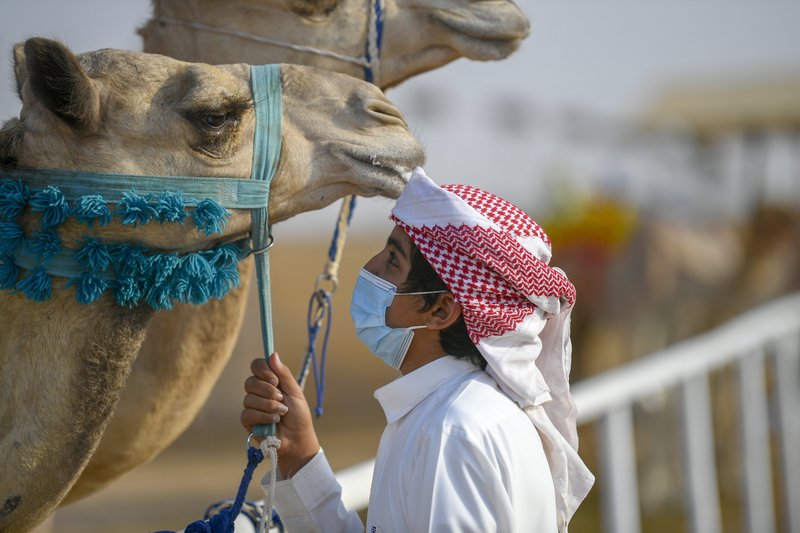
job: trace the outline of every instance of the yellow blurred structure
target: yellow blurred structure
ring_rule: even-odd
[[[668,89],[663,95],[645,114],[643,122],[646,126],[654,128],[673,126],[685,127],[702,138],[710,138],[733,130],[800,129],[800,74],[782,79],[747,81],[701,85],[696,84]]]

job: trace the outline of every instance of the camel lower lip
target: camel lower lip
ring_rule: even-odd
[[[496,43],[499,45],[505,45],[518,43],[528,35],[527,29],[518,31],[505,24],[498,23],[494,24],[490,21],[486,21],[479,24],[470,23],[469,19],[456,13],[446,12],[436,12],[434,17],[439,23],[458,34],[462,37],[487,43]]]
[[[345,151],[341,154],[347,158],[350,162],[358,167],[360,171],[373,179],[375,185],[374,188],[370,187],[371,191],[359,193],[366,196],[371,192],[378,195],[394,197],[398,195],[407,182],[410,176],[410,169],[390,162],[381,162],[379,158],[367,156],[363,154]]]

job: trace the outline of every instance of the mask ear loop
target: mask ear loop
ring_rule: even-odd
[[[445,288],[445,290],[423,291],[403,293],[395,293],[395,296],[416,295],[420,295],[435,294],[451,292]],[[427,324],[422,325],[414,326],[408,326],[402,329],[416,330],[419,329],[428,328]]]
[[[445,290],[424,291],[412,292],[405,292],[403,293],[395,292],[395,295],[403,296],[406,295],[417,295],[436,294],[450,292],[452,292],[447,289],[443,289]]]

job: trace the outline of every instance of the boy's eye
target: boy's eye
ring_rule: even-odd
[[[399,266],[399,264],[396,258],[396,254],[390,250],[389,255],[389,263],[394,266]]]

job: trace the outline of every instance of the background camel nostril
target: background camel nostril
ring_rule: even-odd
[[[409,128],[402,114],[398,108],[386,100],[372,99],[368,99],[365,106],[367,113],[379,120],[383,124],[396,124],[405,128]]]

